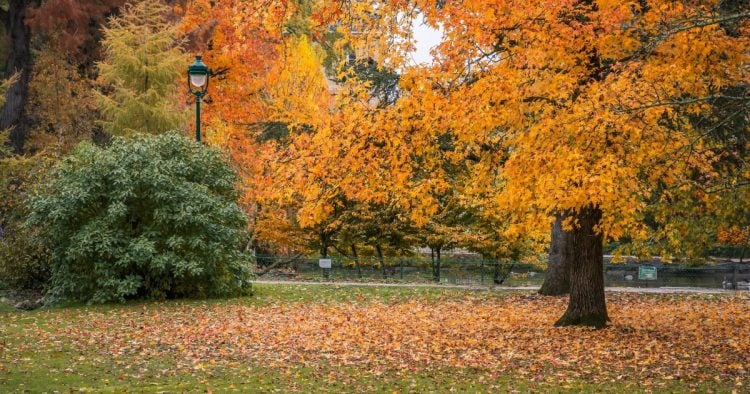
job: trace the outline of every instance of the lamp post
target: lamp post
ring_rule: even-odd
[[[195,62],[188,67],[188,82],[189,92],[196,96],[196,141],[200,143],[201,139],[200,121],[200,106],[202,98],[207,94],[208,85],[210,76],[210,69],[202,62],[200,54],[195,57]]]

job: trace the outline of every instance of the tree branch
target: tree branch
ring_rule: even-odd
[[[271,271],[273,269],[279,266],[288,264],[293,262],[299,259],[302,255],[303,254],[299,253],[296,255],[291,257],[291,258],[284,260],[278,260],[270,265],[259,271],[256,271],[255,274],[259,277],[264,275]]]

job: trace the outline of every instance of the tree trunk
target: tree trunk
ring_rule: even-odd
[[[319,252],[321,256],[321,258],[327,258],[328,256],[328,239],[324,231],[319,232],[320,248]]]
[[[358,278],[361,279],[362,277],[362,273],[360,264],[355,244],[351,244],[350,246],[354,262],[356,267]]]
[[[441,246],[438,246],[434,248],[431,247],[432,266],[433,274],[433,280],[438,283],[440,282],[441,256]]]
[[[382,273],[384,279],[387,279],[387,273],[385,265],[381,247],[380,244],[376,244],[376,250],[378,257],[379,262],[381,267]]]
[[[552,225],[551,238],[548,266],[544,281],[539,291],[540,295],[557,296],[570,293],[570,262],[565,259],[565,248],[566,244],[565,233],[562,227],[563,218],[558,213]]]
[[[565,253],[566,260],[570,262],[570,296],[569,303],[566,313],[554,324],[558,326],[580,325],[604,328],[609,320],[606,307],[604,288],[603,253],[603,235],[594,231],[603,216],[600,208],[588,206],[577,211],[572,211],[568,213],[575,221],[573,230],[565,231],[566,244]]]
[[[324,231],[320,231],[320,241],[321,243],[320,248],[320,252],[321,258],[326,259],[328,258],[329,239]],[[330,273],[331,269],[322,268],[324,279],[330,279]]]
[[[32,68],[33,60],[30,50],[30,32],[24,21],[29,0],[9,0],[5,23],[6,32],[9,37],[9,52],[7,62],[5,66],[5,74],[6,78],[18,73],[18,81],[6,92],[6,101],[0,113],[0,131],[10,129],[10,144],[16,153],[21,153],[27,134],[28,125],[26,123],[24,111],[28,95],[28,87]]]

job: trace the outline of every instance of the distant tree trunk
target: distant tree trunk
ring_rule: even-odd
[[[329,238],[324,230],[319,233],[320,239],[320,252],[321,258],[328,258]],[[325,279],[330,279],[330,269],[323,268],[323,275]]]
[[[516,263],[515,261],[511,261],[510,265],[505,269],[501,269],[501,262],[497,261],[494,264],[493,283],[496,285],[502,285],[507,277],[511,275],[512,270]]]
[[[602,218],[602,211],[598,207],[588,206],[577,211],[568,213],[575,219],[576,225],[571,231],[565,231],[566,244],[565,251],[566,260],[570,262],[570,280],[571,284],[569,304],[565,313],[554,325],[559,326],[580,325],[600,328],[605,326],[609,320],[607,312],[604,289],[603,252],[602,254],[603,236],[594,230]]]
[[[558,213],[552,225],[551,238],[548,266],[543,283],[539,291],[540,295],[556,296],[568,294],[570,290],[570,263],[565,258],[565,252],[566,240],[562,225],[563,218]]]
[[[325,232],[321,231],[319,235],[320,237],[320,250],[319,252],[322,258],[327,258],[328,256],[328,240],[326,235]]]
[[[384,279],[387,279],[387,273],[385,265],[381,247],[380,244],[376,244],[376,250],[378,257],[379,262],[381,267],[382,273]]]
[[[353,258],[357,272],[358,278],[362,279],[362,274],[361,267],[358,256],[355,244],[351,244],[351,246],[350,246]]]
[[[500,262],[496,260],[493,264],[493,282],[495,285],[499,285],[503,284],[505,278],[503,278],[503,277],[500,270]]]
[[[432,266],[433,272],[433,280],[438,283],[440,282],[441,274],[440,269],[441,271],[441,252],[442,246],[437,246],[435,247],[431,247]]]
[[[16,153],[21,153],[27,134],[28,126],[25,119],[24,112],[28,95],[28,89],[33,62],[30,47],[30,32],[25,23],[25,19],[27,8],[31,2],[27,0],[8,0],[8,10],[4,13],[6,33],[10,36],[8,41],[9,51],[5,71],[6,78],[18,73],[20,79],[6,92],[6,101],[0,113],[0,131],[10,129],[10,144]]]

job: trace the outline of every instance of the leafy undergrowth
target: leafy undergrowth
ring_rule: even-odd
[[[332,391],[376,391],[388,388],[423,391],[455,389],[470,391],[485,389],[628,391],[637,390],[747,390],[750,361],[750,299],[747,295],[713,296],[610,294],[608,298],[612,325],[604,330],[551,327],[567,300],[526,294],[412,289],[378,289],[289,286],[261,286],[256,297],[224,301],[158,303],[110,307],[72,307],[25,313],[0,313],[0,388],[21,389],[77,388],[84,387],[119,389],[137,387],[155,390],[213,385],[221,389],[276,388],[305,391],[324,385]]]

